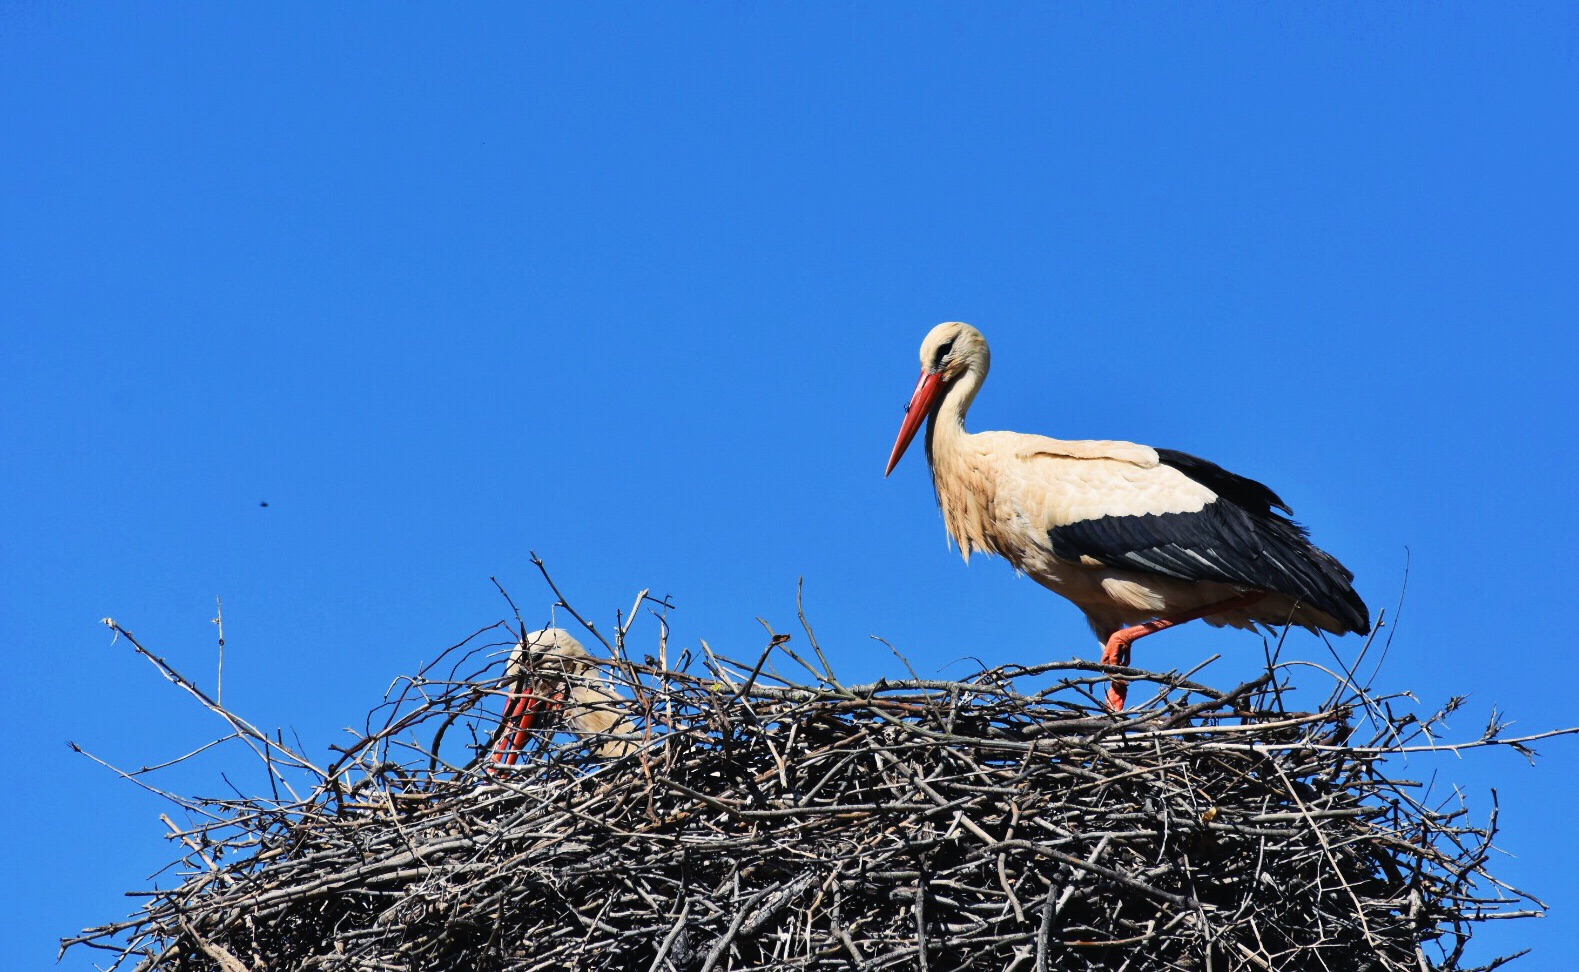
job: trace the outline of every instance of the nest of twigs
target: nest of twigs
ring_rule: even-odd
[[[812,642],[776,635],[760,657],[738,662],[713,655],[632,657],[624,626],[605,643],[642,744],[613,762],[595,755],[595,742],[544,729],[520,764],[499,771],[486,758],[506,692],[500,658],[515,640],[512,624],[489,628],[398,683],[355,740],[323,767],[222,708],[140,646],[168,675],[230,721],[234,734],[265,758],[275,794],[247,799],[182,799],[188,823],[171,825],[182,852],[176,884],[149,893],[131,919],[89,930],[64,943],[106,949],[137,970],[485,970],[968,969],[1457,970],[1478,921],[1542,913],[1541,905],[1486,872],[1496,818],[1476,824],[1460,805],[1430,806],[1418,785],[1394,777],[1400,753],[1528,742],[1487,733],[1453,748],[1434,738],[1435,721],[1400,715],[1339,672],[1327,702],[1303,713],[1287,707],[1289,664],[1271,663],[1262,678],[1223,693],[1180,676],[1133,671],[1139,711],[1117,718],[1098,701],[1107,669],[1081,662],[989,669],[959,680],[903,679],[843,686]]]

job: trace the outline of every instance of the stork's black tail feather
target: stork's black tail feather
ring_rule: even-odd
[[[1352,586],[1353,574],[1334,557],[1310,542],[1307,529],[1286,515],[1293,511],[1276,493],[1262,483],[1231,472],[1208,460],[1175,450],[1156,449],[1160,462],[1176,469],[1217,493],[1221,504],[1224,500],[1244,513],[1255,523],[1250,532],[1263,548],[1278,559],[1297,589],[1274,588],[1280,593],[1292,595],[1339,621],[1354,633],[1367,634],[1370,629],[1369,609]]]

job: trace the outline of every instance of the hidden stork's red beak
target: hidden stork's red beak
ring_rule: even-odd
[[[491,759],[494,766],[515,766],[530,738],[530,731],[536,726],[549,706],[563,703],[564,693],[560,691],[546,697],[538,695],[529,690],[526,694],[514,697],[509,701]]]
[[[492,762],[496,765],[515,765],[529,739],[529,730],[534,727],[544,706],[544,700],[529,694],[513,698],[507,705],[505,716],[500,728],[500,735],[492,755]]]
[[[885,478],[892,472],[930,412],[943,387],[941,373],[923,371],[919,379],[908,406],[894,447],[885,470]]]

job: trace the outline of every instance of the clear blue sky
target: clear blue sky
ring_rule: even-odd
[[[947,548],[919,453],[881,479],[926,329],[947,318],[975,323],[993,343],[994,368],[971,425],[1154,443],[1200,454],[1273,485],[1346,564],[1374,609],[1395,604],[1411,550],[1409,596],[1382,684],[1431,701],[1473,693],[1455,729],[1472,736],[1494,704],[1531,730],[1573,723],[1572,580],[1579,247],[1579,7],[1551,4],[605,5],[475,7],[12,4],[0,7],[0,502],[0,637],[7,656],[3,867],[9,876],[0,951],[19,968],[47,966],[58,935],[126,913],[150,873],[173,857],[152,799],[66,750],[68,738],[129,766],[170,758],[221,730],[97,624],[111,615],[181,666],[212,681],[214,596],[226,599],[226,700],[261,724],[293,727],[317,753],[376,701],[391,679],[503,612],[491,574],[545,622],[548,599],[526,557],[539,550],[581,609],[607,619],[643,586],[674,596],[676,638],[748,654],[763,642],[756,615],[790,628],[798,576],[819,631],[850,678],[894,672],[878,633],[930,671],[968,654],[994,664],[1097,654],[1077,610],[992,560],[963,565]],[[1506,828],[1501,874],[1550,900],[1552,919],[1489,929],[1488,948],[1536,947],[1522,969],[1568,969],[1579,938],[1579,743],[1553,743],[1537,769],[1497,753],[1418,766],[1464,788],[1481,814],[1498,786]],[[1251,671],[1260,646],[1252,635],[1188,630],[1142,644],[1142,662],[1189,664],[1222,650],[1211,677],[1226,684]],[[222,793],[221,770],[247,773],[239,752],[169,775],[172,789]],[[1326,648],[1300,634],[1289,651],[1324,660]]]

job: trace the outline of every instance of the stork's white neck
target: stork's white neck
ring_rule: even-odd
[[[972,361],[963,373],[948,387],[929,420],[926,444],[929,462],[933,461],[934,449],[953,450],[960,447],[960,439],[968,435],[964,426],[965,416],[985,380],[987,369],[985,362]]]
[[[986,360],[972,362],[947,390],[929,420],[926,443],[927,456],[932,472],[935,491],[949,533],[959,545],[962,555],[968,560],[973,549],[998,552],[983,528],[995,491],[992,477],[973,458],[980,459],[968,445],[969,435],[964,428],[965,415],[987,376]]]

